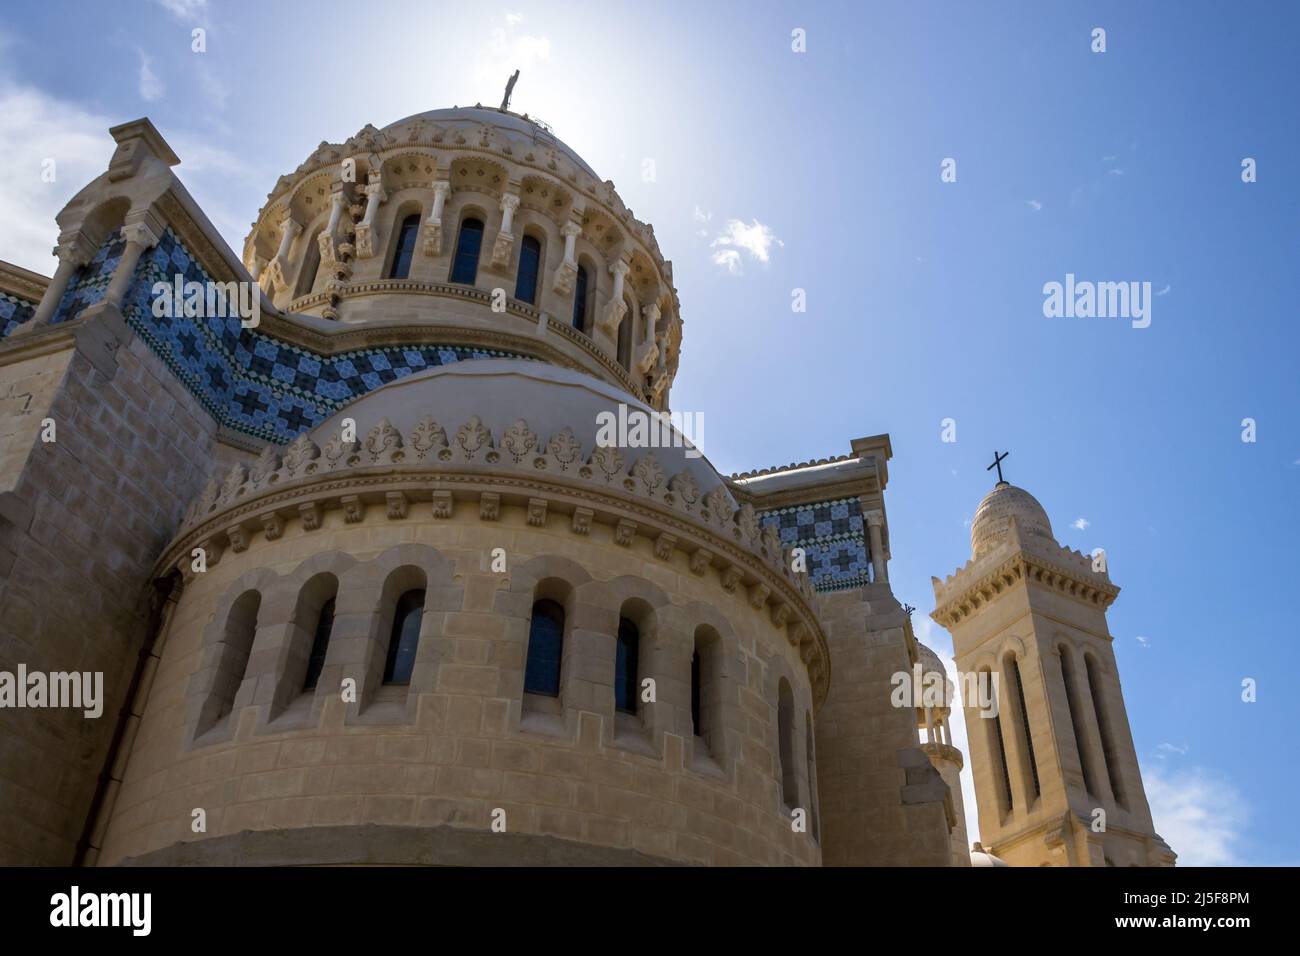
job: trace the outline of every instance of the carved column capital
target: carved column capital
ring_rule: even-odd
[[[571,237],[575,238],[581,234],[582,228],[579,223],[568,221],[562,225],[560,230],[561,234],[566,240]]]

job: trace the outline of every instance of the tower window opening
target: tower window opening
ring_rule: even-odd
[[[405,685],[410,683],[417,651],[425,601],[425,590],[408,590],[400,596],[395,607],[387,652],[383,683],[391,685]]]
[[[620,618],[617,640],[615,668],[615,709],[621,712],[632,714],[637,713],[638,684],[639,630],[636,624],[627,618]]]
[[[530,624],[525,671],[525,692],[554,697],[559,696],[565,614],[563,607],[553,600],[543,599],[534,603]]]
[[[388,277],[392,279],[404,279],[408,277],[417,239],[420,218],[418,214],[413,214],[406,217],[401,224]]]
[[[575,293],[572,318],[572,326],[579,331],[587,331],[587,303],[589,278],[587,268],[579,265],[575,282]]]
[[[450,278],[451,283],[473,285],[476,281],[477,271],[484,230],[483,222],[476,218],[466,218],[461,225]]]
[[[1028,717],[1021,673],[1018,660],[1012,659],[1012,670],[1015,681],[1018,699],[1019,716],[1024,735],[1026,750],[1030,767],[1034,794],[1036,798],[1041,795],[1040,783]]]
[[[324,602],[318,615],[317,622],[303,686],[304,691],[316,688],[324,664],[334,620],[335,598],[331,597]]]
[[[535,305],[536,300],[537,284],[541,258],[541,242],[532,235],[525,235],[522,240],[515,293],[515,299]]]
[[[1118,765],[1118,754],[1100,680],[1100,671],[1091,655],[1084,654],[1085,666],[1102,744],[1104,761],[1114,798],[1121,806],[1126,806],[1126,797]]]

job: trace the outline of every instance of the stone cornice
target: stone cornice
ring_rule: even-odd
[[[1029,581],[1103,610],[1110,607],[1120,589],[1098,574],[1018,548],[996,563],[991,563],[976,576],[969,574],[967,568],[950,578],[946,584],[935,583],[937,607],[931,614],[932,619],[949,630],[1022,581]]]
[[[48,277],[39,274],[9,263],[0,261],[0,291],[36,305],[42,298],[50,280]]]
[[[813,590],[807,575],[794,573],[774,529],[761,526],[751,505],[733,508],[723,485],[704,495],[690,470],[669,478],[650,450],[632,462],[617,448],[594,448],[584,462],[573,432],[565,428],[544,445],[522,420],[504,432],[499,445],[476,417],[459,428],[450,442],[443,427],[427,417],[405,439],[386,419],[376,422],[362,441],[345,442],[337,436],[322,449],[304,434],[283,450],[268,446],[250,467],[240,463],[212,479],[184,517],[181,530],[159,560],[158,574],[176,566],[189,575],[192,549],[203,547],[211,565],[227,548],[243,552],[256,534],[278,538],[288,520],[299,520],[308,532],[320,528],[322,513],[342,508],[348,522],[404,519],[412,507],[431,508],[433,518],[449,518],[454,511],[477,510],[481,520],[496,520],[501,503],[520,505],[544,524],[548,514],[566,514],[573,534],[588,535],[592,521],[613,526],[615,543],[626,546],[637,536],[648,538],[658,559],[670,561],[678,549],[688,556],[690,570],[700,576],[716,568],[720,585],[730,594],[741,588],[754,609],[765,609],[807,666],[818,706],[824,700],[831,674],[827,643],[812,605]]]

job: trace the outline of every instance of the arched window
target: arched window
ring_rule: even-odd
[[[1104,760],[1113,796],[1120,805],[1126,805],[1125,791],[1119,772],[1117,750],[1101,684],[1101,672],[1091,654],[1084,654],[1085,666],[1102,745]]]
[[[466,218],[461,225],[450,278],[451,283],[471,285],[475,284],[484,228],[483,222],[476,218]]]
[[[987,746],[995,761],[995,777],[1000,778],[1001,786],[999,792],[1000,811],[1004,815],[1012,811],[1014,802],[1009,773],[1009,767],[1001,722],[1000,711],[989,720],[984,721],[988,737]],[[992,686],[992,673],[986,670],[981,673],[984,680],[988,682],[987,686]]]
[[[320,255],[318,239],[319,233],[307,243],[302,266],[299,273],[298,282],[295,292],[295,298],[309,295],[313,290],[320,266]]]
[[[627,618],[620,617],[618,633],[615,668],[615,706],[618,711],[635,714],[637,709],[638,689],[639,630],[636,624]]]
[[[778,738],[782,800],[786,806],[793,809],[799,805],[798,800],[797,773],[795,768],[793,748],[794,736],[793,713],[793,695],[788,681],[783,677],[779,682],[778,695]]]
[[[1080,761],[1085,788],[1089,794],[1096,795],[1095,781],[1090,754],[1087,752],[1080,707],[1081,703],[1078,694],[1077,683],[1072,655],[1063,645],[1059,650],[1063,679],[1071,725]]]
[[[388,276],[391,279],[404,279],[408,277],[418,235],[420,216],[417,212],[408,216],[402,221],[399,231]]]
[[[385,684],[400,685],[409,684],[414,665],[418,644],[425,599],[425,590],[408,590],[399,597],[394,611],[383,680]]]
[[[625,370],[629,370],[631,365],[632,340],[633,336],[633,325],[635,321],[635,309],[630,300],[625,299],[626,311],[618,329],[617,338],[617,358],[619,363]]]
[[[565,615],[563,607],[553,600],[543,599],[534,603],[530,625],[525,672],[525,692],[555,697],[560,693],[562,649]]]
[[[515,299],[535,305],[538,275],[541,261],[541,242],[532,235],[524,235],[521,244],[515,296]]]
[[[1020,668],[1017,659],[1013,658],[1011,662],[1011,667],[1016,689],[1019,713],[1032,780],[1033,791],[1035,797],[1041,796],[1041,791],[1033,742],[1030,729]]]
[[[250,590],[245,592],[230,606],[221,640],[221,647],[211,691],[203,706],[196,733],[203,734],[233,710],[235,699],[244,678],[256,632],[261,600],[260,592]]]
[[[572,326],[580,331],[587,331],[587,306],[589,275],[585,266],[579,264],[575,281],[575,292],[572,319]]]
[[[313,642],[308,660],[303,689],[310,690],[316,688],[324,663],[334,619],[335,599],[330,597],[322,606],[317,619]]]

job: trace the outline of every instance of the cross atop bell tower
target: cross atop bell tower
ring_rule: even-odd
[[[996,466],[998,477],[998,484],[1004,484],[1005,482],[1002,473],[1001,466],[1001,462],[1009,456],[1009,452],[1000,453],[995,450],[993,463],[987,466],[986,470],[993,470]]]

